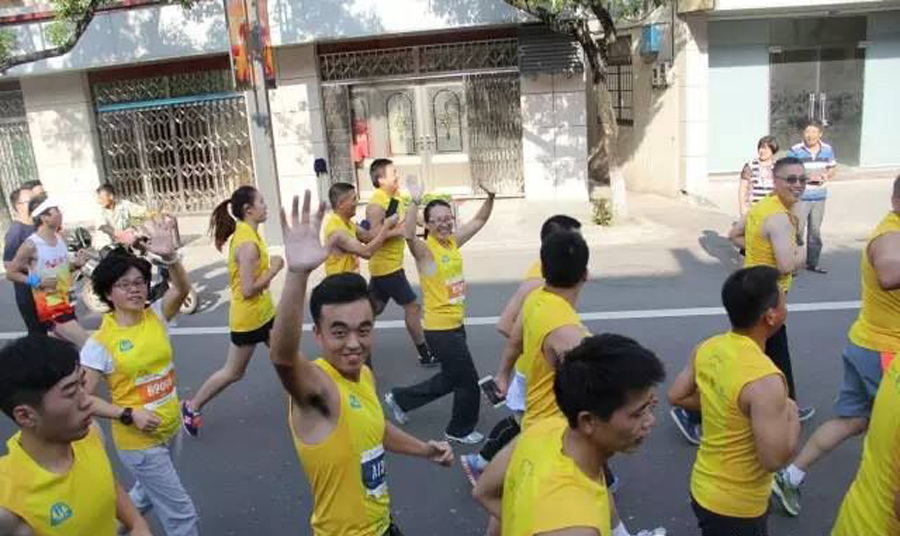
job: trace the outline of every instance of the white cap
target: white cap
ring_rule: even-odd
[[[39,216],[48,210],[52,208],[59,208],[59,203],[54,199],[48,197],[34,209],[31,213],[31,217],[35,218]]]

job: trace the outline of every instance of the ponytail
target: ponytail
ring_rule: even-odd
[[[229,238],[234,234],[236,227],[236,220],[243,220],[245,213],[245,206],[253,204],[257,192],[254,187],[244,185],[234,191],[230,198],[218,204],[211,214],[209,226],[209,233],[214,239],[215,247],[220,251]]]

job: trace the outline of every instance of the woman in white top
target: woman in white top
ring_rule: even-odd
[[[759,140],[757,146],[757,157],[746,163],[742,170],[738,202],[739,210],[741,218],[748,212],[752,204],[769,195],[774,189],[772,169],[775,161],[774,155],[780,150],[775,136],[767,135]]]

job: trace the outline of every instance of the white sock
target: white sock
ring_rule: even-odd
[[[803,481],[806,475],[806,472],[800,469],[796,465],[792,464],[785,470],[787,475],[789,483],[793,486],[799,486]]]
[[[612,531],[612,536],[632,536],[628,531],[623,522],[620,522]]]

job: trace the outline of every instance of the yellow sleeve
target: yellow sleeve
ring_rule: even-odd
[[[582,487],[571,484],[565,484],[560,486],[556,486],[545,495],[541,497],[540,502],[536,506],[536,512],[533,518],[535,520],[530,530],[531,533],[541,533],[576,527],[588,527],[597,529],[598,533],[602,533],[603,520],[602,509],[608,509],[608,504],[599,504],[596,500],[596,496],[588,492]],[[611,536],[605,533],[600,536]]]

